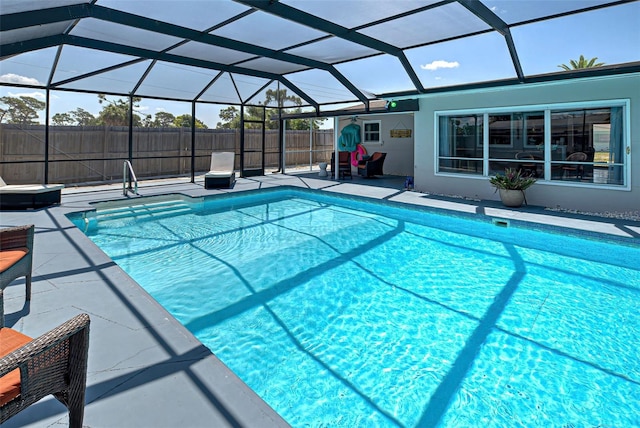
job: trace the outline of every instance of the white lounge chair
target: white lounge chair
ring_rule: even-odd
[[[234,185],[235,179],[234,165],[235,159],[235,152],[212,152],[211,159],[210,171],[205,174],[205,189],[224,188],[230,188]]]
[[[41,208],[55,204],[59,204],[61,200],[61,191],[64,187],[64,184],[47,184],[43,185],[37,184],[7,185],[0,176],[0,209],[4,210],[25,209],[32,209]]]

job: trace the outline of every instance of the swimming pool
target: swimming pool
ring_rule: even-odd
[[[636,308],[640,291],[640,248],[513,227],[497,227],[488,219],[480,221],[305,191],[281,190],[192,201],[187,198],[154,199],[137,207],[101,208],[98,215],[72,218],[89,237],[293,426],[639,426],[640,361],[636,344],[640,343],[640,316]]]

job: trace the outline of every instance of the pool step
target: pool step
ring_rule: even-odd
[[[191,212],[191,207],[187,202],[176,200],[171,201],[167,201],[143,204],[138,204],[129,206],[101,209],[97,210],[94,217],[97,222],[106,221],[126,218],[131,219],[139,219],[156,218],[165,216],[169,216]]]

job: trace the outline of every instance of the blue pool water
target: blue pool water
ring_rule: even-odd
[[[489,221],[478,221],[309,192],[286,190],[179,204],[169,210],[155,209],[152,204],[73,221],[86,230],[89,237],[293,426],[396,427],[434,426],[455,427],[547,427],[640,427],[640,247],[511,227],[497,227]]]

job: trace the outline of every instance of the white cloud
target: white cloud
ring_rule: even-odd
[[[13,84],[36,85],[42,85],[37,79],[24,76],[17,75],[12,73],[8,73],[0,76],[0,82]]]
[[[22,96],[45,100],[45,94],[42,92],[35,91],[33,92],[23,92],[17,93],[9,92],[8,95],[12,97],[20,97]]]
[[[436,60],[432,62],[427,64],[425,64],[420,66],[421,68],[426,70],[433,71],[443,68],[455,68],[459,67],[460,64],[456,61],[450,62],[451,61],[440,60]]]

